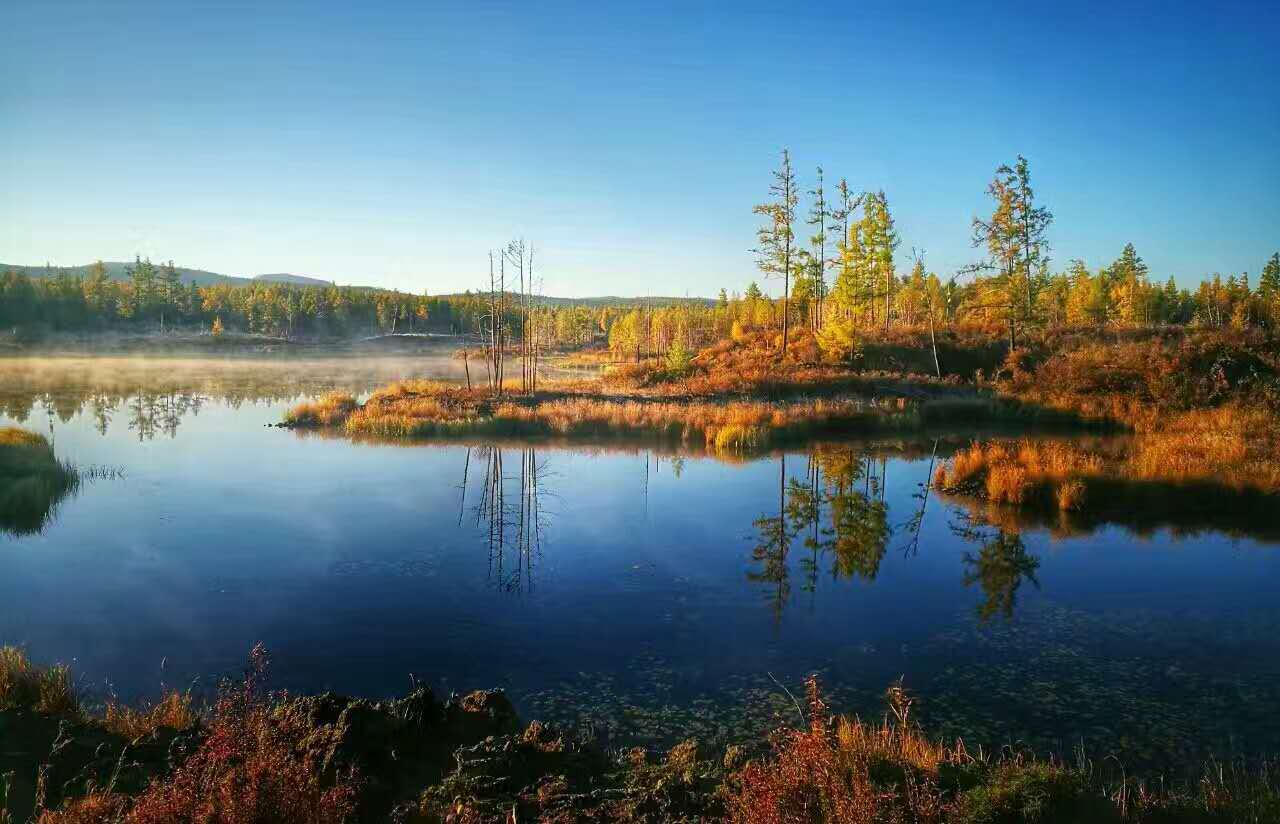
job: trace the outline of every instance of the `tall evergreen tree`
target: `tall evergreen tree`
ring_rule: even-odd
[[[815,189],[808,192],[814,200],[806,222],[815,228],[816,232],[811,239],[814,257],[812,264],[814,269],[812,287],[812,299],[814,303],[813,324],[815,332],[822,326],[823,306],[827,292],[827,286],[825,277],[828,264],[826,253],[826,235],[827,223],[831,216],[824,190],[823,168],[819,166],[816,171],[817,179]]]
[[[894,263],[894,254],[900,242],[884,190],[866,195],[863,206],[864,214],[858,228],[870,280],[872,293],[883,286],[883,324],[887,328],[890,322],[890,310],[896,278]]]
[[[1260,296],[1269,301],[1280,299],[1280,251],[1273,254],[1263,267],[1260,277],[1258,291]]]
[[[1013,168],[1003,164],[997,168],[994,178],[987,188],[987,193],[994,202],[992,214],[986,219],[975,217],[972,222],[972,242],[975,247],[985,247],[990,260],[970,268],[975,270],[992,269],[998,273],[992,284],[998,300],[1004,305],[1011,349],[1016,348],[1019,315],[1020,275],[1024,270],[1022,262],[1024,234],[1019,219],[1019,182]]]
[[[1138,326],[1151,321],[1149,309],[1150,299],[1148,281],[1148,267],[1136,251],[1132,243],[1127,243],[1118,259],[1103,271],[1103,276],[1108,288],[1119,322]]]
[[[757,232],[759,246],[757,250],[758,266],[767,276],[781,277],[784,281],[781,355],[785,357],[789,330],[789,301],[790,281],[793,268],[793,255],[795,212],[798,200],[795,178],[788,149],[783,149],[780,167],[773,173],[774,181],[769,190],[772,200],[754,207],[753,211],[765,217],[765,223]]]
[[[1030,184],[1029,164],[1025,157],[1019,155],[1012,170],[1014,197],[1013,217],[1021,243],[1021,275],[1023,282],[1025,318],[1029,321],[1034,317],[1036,284],[1044,282],[1049,260],[1046,233],[1054,218],[1045,206],[1035,206],[1035,196]]]
[[[127,269],[130,279],[131,291],[130,302],[133,317],[140,319],[148,317],[153,309],[157,298],[156,277],[156,269],[149,259],[143,260],[137,255],[134,264]]]

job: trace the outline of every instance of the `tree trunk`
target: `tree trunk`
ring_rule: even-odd
[[[934,319],[932,309],[930,306],[929,315],[929,320],[931,343],[935,366],[936,376],[940,381],[942,377],[936,340]]]

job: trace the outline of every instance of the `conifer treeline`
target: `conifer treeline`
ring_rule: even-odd
[[[1027,160],[1019,155],[1013,165],[1000,165],[986,191],[992,200],[991,215],[973,218],[972,239],[980,259],[944,277],[928,270],[923,254],[913,251],[907,273],[898,272],[897,252],[902,242],[884,190],[855,193],[842,178],[832,198],[824,190],[824,171],[818,167],[807,211],[802,211],[790,154],[784,150],[766,201],[753,209],[765,219],[758,233],[758,265],[764,276],[782,279],[783,293],[780,310],[769,303],[761,313],[759,288],[753,283],[747,289],[744,312],[753,324],[769,323],[783,328],[800,320],[809,324],[821,340],[836,348],[877,326],[936,324],[978,326],[1006,332],[1014,346],[1022,329],[1066,326],[1113,325],[1277,326],[1280,322],[1280,252],[1267,259],[1255,286],[1248,274],[1205,277],[1195,291],[1179,288],[1172,276],[1163,284],[1150,279],[1148,268],[1132,244],[1127,244],[1113,263],[1093,271],[1077,258],[1054,272],[1047,235],[1054,218],[1050,210],[1036,200]],[[797,240],[801,212],[811,233],[806,243]]]
[[[1280,252],[1265,261],[1255,284],[1248,274],[1205,277],[1194,291],[1178,287],[1173,278],[1156,283],[1133,245],[1127,244],[1113,263],[1093,271],[1076,258],[1054,271],[1046,234],[1054,215],[1034,197],[1027,160],[999,166],[987,191],[992,199],[992,214],[973,220],[973,243],[982,255],[975,263],[943,277],[928,269],[923,254],[912,253],[907,271],[898,271],[900,239],[885,191],[855,192],[843,178],[828,193],[819,167],[804,210],[790,156],[785,152],[767,201],[754,209],[764,219],[757,238],[760,271],[783,282],[783,298],[771,300],[752,282],[741,295],[721,290],[718,302],[689,301],[659,306],[551,306],[531,297],[529,283],[505,301],[488,292],[433,297],[369,288],[262,283],[202,286],[182,283],[175,265],[136,259],[125,282],[111,279],[100,261],[83,277],[61,272],[41,279],[10,271],[0,275],[0,330],[64,331],[201,329],[228,330],[294,338],[356,337],[401,332],[483,333],[493,328],[494,305],[502,307],[500,325],[536,350],[606,341],[616,356],[636,359],[665,355],[673,345],[695,349],[733,334],[736,328],[812,328],[826,350],[844,350],[874,328],[929,326],[982,328],[1007,335],[1014,346],[1025,330],[1066,326],[1198,325],[1273,328],[1280,324]],[[800,241],[801,221],[812,234]]]

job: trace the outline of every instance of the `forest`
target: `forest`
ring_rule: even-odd
[[[0,328],[19,338],[55,332],[188,330],[216,335],[235,332],[299,340],[361,337],[412,332],[493,335],[548,350],[606,343],[616,360],[664,356],[675,343],[692,351],[752,329],[780,329],[784,351],[792,328],[811,328],[825,354],[838,358],[853,350],[857,338],[892,329],[968,330],[1001,334],[1016,348],[1021,336],[1040,330],[1086,327],[1126,328],[1169,327],[1270,330],[1280,321],[1280,251],[1259,262],[1259,273],[1202,273],[1195,289],[1181,287],[1172,275],[1159,283],[1133,244],[1126,244],[1111,263],[1092,269],[1076,257],[1056,267],[1047,238],[1054,214],[1037,200],[1025,157],[999,166],[987,189],[992,212],[972,220],[974,263],[942,275],[930,269],[916,246],[906,255],[885,191],[855,192],[844,178],[828,191],[822,169],[817,167],[801,210],[801,184],[785,151],[766,200],[753,208],[762,220],[755,249],[761,277],[781,282],[782,297],[769,297],[754,280],[742,290],[723,288],[714,300],[621,301],[614,305],[559,305],[532,295],[532,248],[521,245],[520,266],[528,253],[529,283],[496,281],[461,295],[428,296],[381,289],[275,283],[200,286],[182,283],[175,265],[136,258],[125,281],[112,280],[100,261],[83,278],[63,272],[35,278],[11,270],[0,275]],[[498,262],[515,261],[509,247],[500,251]]]

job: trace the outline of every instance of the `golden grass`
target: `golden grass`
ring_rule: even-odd
[[[190,694],[168,689],[157,703],[137,708],[126,705],[114,700],[107,703],[101,722],[105,728],[130,740],[136,740],[147,737],[163,728],[182,730],[191,727],[198,717],[193,707]]]
[[[1234,403],[1214,408],[1194,410],[1171,416],[1157,427],[1141,434],[1135,441],[1135,448],[1124,467],[1125,474],[1148,480],[1177,481],[1209,480],[1240,490],[1249,489],[1271,493],[1280,492],[1280,418],[1266,408]]]
[[[22,649],[11,646],[0,647],[0,709],[30,709],[43,714],[76,716],[80,714],[80,700],[74,685],[69,667],[61,665],[43,667],[33,664]]]
[[[332,392],[315,401],[305,402],[294,407],[285,415],[285,424],[292,426],[330,426],[342,423],[358,406],[355,397],[348,393]]]
[[[1051,497],[1060,509],[1078,508],[1085,499],[1087,478],[1101,477],[1108,469],[1102,455],[1068,442],[1028,440],[1016,442],[994,441],[974,444],[956,454],[949,463],[939,466],[935,473],[934,484],[943,491],[976,494],[994,503],[1022,505],[1039,496]]]
[[[668,400],[583,394],[577,384],[559,384],[532,397],[509,394],[494,399],[485,389],[467,389],[455,385],[429,381],[399,381],[375,391],[363,405],[334,401],[303,404],[288,413],[284,423],[291,426],[341,428],[348,435],[395,439],[481,435],[584,436],[646,435],[700,444],[719,451],[743,451],[762,448],[782,439],[838,430],[860,431],[920,425],[920,411],[898,399],[879,402],[860,399],[818,399],[787,402]]]
[[[1280,421],[1269,409],[1233,404],[1175,414],[1107,450],[1090,450],[1072,443],[1025,440],[1014,443],[999,441],[976,443],[960,452],[935,472],[935,483],[942,491],[976,495],[996,504],[1020,505],[1051,499],[1060,511],[1082,509],[1091,496],[1089,487],[1105,481],[1141,481],[1172,485],[1209,484],[1231,490],[1273,494],[1280,493]]]
[[[0,447],[6,446],[23,447],[48,447],[48,440],[42,435],[22,428],[10,426],[0,427]]]

